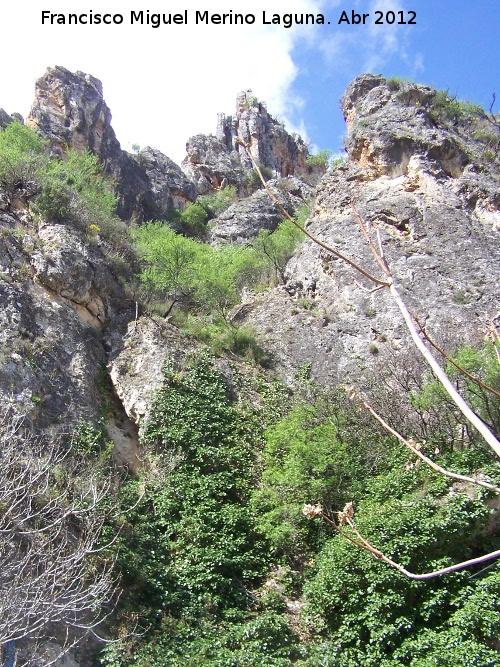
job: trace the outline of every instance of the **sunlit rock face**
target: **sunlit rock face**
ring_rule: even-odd
[[[133,156],[122,150],[111,124],[111,113],[103,97],[103,88],[101,82],[93,76],[80,72],[73,73],[62,67],[51,68],[36,82],[35,99],[26,123],[40,131],[49,141],[52,152],[62,155],[68,148],[81,152],[88,150],[97,155],[102,162],[107,174],[113,178],[119,199],[118,214],[125,220],[132,218],[139,221],[165,218],[174,208],[182,209],[196,198],[196,188],[174,162],[157,150],[148,148]]]
[[[394,91],[381,76],[363,75],[350,84],[342,101],[349,134],[346,143],[348,160],[322,177],[306,229],[325,243],[356,261],[377,277],[385,278],[362,235],[352,203],[366,224],[375,242],[379,232],[387,260],[409,307],[436,339],[452,341],[483,337],[490,318],[499,315],[500,227],[500,181],[497,167],[485,157],[484,146],[474,138],[474,132],[465,123],[436,118],[433,104],[436,90],[407,82]],[[401,315],[388,290],[370,291],[376,286],[307,238],[287,266],[288,284],[257,296],[246,305],[247,320],[260,332],[282,373],[290,379],[306,365],[313,377],[326,385],[372,368],[386,353],[408,354],[408,334]]]
[[[241,186],[247,173],[253,171],[253,164],[242,144],[245,144],[250,154],[256,163],[269,169],[275,177],[283,178],[294,175],[298,176],[310,173],[314,169],[307,165],[308,149],[301,137],[287,132],[282,124],[268,113],[265,103],[259,101],[253,95],[251,90],[238,93],[236,101],[236,109],[234,117],[219,113],[215,137],[211,135],[197,135],[187,140],[187,155],[182,164],[183,171],[195,182],[200,193],[212,191],[227,185]]]

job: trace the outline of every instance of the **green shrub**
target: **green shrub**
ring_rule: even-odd
[[[305,588],[308,619],[315,629],[328,637],[325,642],[319,642],[318,650],[324,657],[324,664],[338,667],[420,665],[434,664],[465,667],[475,663],[469,661],[470,656],[482,656],[488,660],[477,664],[496,664],[491,639],[498,630],[500,616],[496,592],[488,599],[480,592],[486,582],[491,593],[498,588],[500,577],[496,573],[479,584],[469,581],[469,573],[455,573],[431,582],[410,580],[340,537],[332,537],[318,557],[311,577]],[[420,572],[439,568],[473,555],[475,542],[473,532],[489,513],[482,502],[458,494],[435,501],[431,498],[408,496],[401,500],[394,500],[387,492],[383,498],[367,498],[357,505],[354,520],[362,535],[396,561],[401,562],[410,570]],[[482,620],[476,612],[479,598],[484,603]],[[472,652],[463,650],[464,642]],[[446,645],[447,654],[439,655]],[[312,658],[306,665],[316,664]]]
[[[70,215],[72,195],[70,188],[62,182],[55,179],[46,179],[45,183],[39,195],[37,196],[32,208],[35,212],[46,220],[52,222],[62,222],[68,219]]]
[[[299,404],[286,416],[268,429],[265,434],[266,444],[263,453],[262,485],[253,498],[261,529],[267,537],[278,555],[284,555],[292,561],[317,546],[318,534],[323,532],[320,525],[307,521],[302,513],[303,505],[321,503],[328,510],[341,509],[347,501],[362,495],[364,480],[376,460],[382,461],[381,450],[383,439],[377,437],[377,432],[354,420],[342,397],[325,395],[317,398],[312,405]]]
[[[266,258],[269,268],[274,275],[269,277],[270,281],[277,279],[284,284],[286,282],[285,273],[285,267],[293,255],[298,243],[302,240],[303,234],[291,221],[285,220],[279,224],[275,231],[261,230],[256,238],[251,242],[251,246],[259,256]]]
[[[436,123],[451,123],[455,125],[479,113],[484,113],[481,108],[477,105],[458,100],[456,95],[450,95],[449,90],[441,90],[436,92],[430,104],[428,111],[429,117]]]
[[[226,210],[229,206],[237,200],[237,191],[235,186],[226,186],[226,187],[215,193],[200,196],[197,200],[197,204],[204,208],[208,215],[208,220],[216,217]]]
[[[156,463],[157,479],[145,484],[142,498],[137,505],[138,483],[130,482],[122,488],[122,495],[133,509],[124,515],[119,538],[118,562],[124,583],[121,617],[127,618],[127,610],[144,612],[147,629],[136,647],[134,637],[117,649],[108,649],[102,662],[107,665],[192,664],[251,664],[260,651],[262,660],[257,664],[276,665],[269,656],[275,655],[282,658],[290,652],[291,636],[285,615],[265,610],[249,592],[262,581],[268,558],[268,546],[257,529],[255,519],[247,501],[256,482],[257,466],[257,445],[261,437],[261,427],[249,407],[244,408],[231,401],[226,382],[205,351],[197,351],[180,372],[166,367],[164,383],[151,404],[150,418],[144,429],[144,444]]]
[[[34,206],[37,213],[49,220],[54,213],[58,216],[57,221],[67,219],[82,229],[86,229],[89,225],[94,225],[100,229],[104,235],[112,229],[116,204],[116,199],[108,179],[102,175],[102,166],[97,157],[88,151],[81,153],[70,150],[63,159],[59,160],[54,159],[49,162],[45,171],[40,177],[42,186],[55,196],[56,204],[52,203],[51,196],[42,192],[42,196],[36,199]]]
[[[47,164],[48,158],[42,154],[47,143],[37,133],[16,120],[5,128],[0,130],[0,183],[11,196],[16,196],[27,201],[39,191],[38,173]]]
[[[238,301],[242,287],[251,284],[258,278],[260,261],[251,248],[240,246],[224,246],[214,247],[196,240],[183,237],[161,223],[149,223],[133,230],[133,238],[146,266],[142,271],[141,280],[148,290],[177,301],[183,300],[207,314],[211,313],[217,318],[225,321],[229,311]]]
[[[190,203],[184,211],[180,214],[179,218],[181,225],[182,232],[188,236],[203,236],[206,229],[206,223],[209,217],[207,212],[203,206],[202,206],[198,202],[194,203]]]
[[[252,194],[263,187],[263,185],[259,175],[255,168],[244,176],[242,183],[244,189],[248,195]],[[269,168],[261,164],[260,163],[259,168],[265,181],[267,181],[274,177],[273,171]]]
[[[332,156],[332,152],[328,150],[321,150],[316,155],[307,155],[307,165],[311,167],[319,167],[326,171],[327,170]]]
[[[405,81],[404,79],[397,77],[390,77],[390,78],[386,80],[386,84],[390,90],[394,92],[400,90],[403,85]]]

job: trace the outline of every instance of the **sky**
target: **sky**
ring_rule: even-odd
[[[2,3],[0,18],[2,33],[0,44],[0,108],[27,116],[34,97],[35,80],[55,64],[94,75],[103,82],[104,97],[113,117],[112,124],[123,149],[130,150],[133,144],[156,147],[180,164],[188,137],[201,133],[215,133],[218,113],[234,114],[237,92],[250,89],[258,99],[266,102],[269,112],[310,142],[312,151],[327,149],[336,154],[342,151],[345,128],[339,101],[350,81],[367,71],[411,80],[447,90],[463,99],[489,107],[494,92],[498,93],[500,112],[500,2],[496,0],[250,0],[153,0],[147,5],[127,0],[44,0],[27,0],[23,3]],[[122,23],[67,25],[69,13],[123,17]],[[154,14],[187,16],[187,22],[153,27],[145,21]],[[288,14],[314,14],[315,24],[284,26]],[[66,24],[42,22],[42,11],[65,16]],[[202,20],[205,16],[229,15],[224,25]],[[245,25],[227,23],[238,13],[246,17]],[[143,11],[143,24],[131,18]],[[324,25],[316,21],[322,14]]]

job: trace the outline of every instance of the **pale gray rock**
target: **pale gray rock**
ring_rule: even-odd
[[[116,392],[129,418],[138,425],[143,425],[147,418],[153,397],[163,384],[163,369],[166,362],[178,365],[189,350],[195,347],[194,343],[181,334],[177,329],[165,322],[160,323],[146,318],[139,318],[138,320],[129,322],[121,332],[110,331],[107,336],[108,360],[108,370]]]
[[[0,127],[4,129],[8,125],[14,121],[14,118],[10,115],[2,108],[0,108]]]
[[[498,280],[500,269],[500,199],[497,172],[484,166],[463,165],[456,171],[447,164],[448,147],[453,146],[462,157],[474,151],[451,126],[428,128],[427,111],[405,110],[380,76],[364,75],[350,85],[344,102],[352,135],[347,141],[350,162],[325,175],[317,190],[316,203],[306,229],[318,238],[363,266],[380,278],[385,277],[372,257],[350,204],[352,200],[373,236],[379,230],[388,262],[410,311],[426,322],[427,330],[436,340],[481,338],[489,320],[500,312],[500,290]],[[305,240],[287,268],[288,284],[257,296],[246,305],[247,316],[243,321],[254,327],[274,357],[274,365],[290,382],[301,367],[310,367],[311,376],[323,384],[337,383],[372,368],[375,359],[389,349],[404,356],[409,349],[408,334],[401,313],[387,290],[371,292],[374,285],[309,240]],[[423,104],[435,93],[430,89],[411,86]],[[359,152],[356,147],[364,136],[366,152]]]
[[[470,160],[464,143],[453,129],[443,125],[439,126],[433,121],[429,110],[436,93],[432,88],[412,83],[402,83],[400,89],[392,92],[383,77],[364,73],[349,85],[343,98],[342,105],[349,133],[346,148],[350,158],[377,176],[385,174],[394,177],[405,174],[411,157],[418,154],[437,162],[446,174],[455,177],[459,177]]]
[[[181,169],[159,151],[147,149],[144,156],[133,156],[122,150],[111,124],[111,113],[104,100],[101,81],[92,76],[79,71],[74,73],[60,66],[48,69],[36,83],[35,99],[26,123],[37,130],[49,140],[52,151],[61,155],[69,148],[81,152],[89,150],[99,157],[105,167],[105,172],[115,180],[118,199],[118,214],[124,219],[134,218],[138,221],[164,218],[174,208],[182,208],[196,197],[194,185],[182,174]]]
[[[141,203],[145,211],[144,216],[148,219],[155,219],[174,209],[183,210],[189,202],[194,201],[197,196],[197,190],[195,184],[189,180],[178,165],[158,150],[148,147],[138,153],[135,159],[139,166],[144,170],[149,186],[148,190],[142,194]]]
[[[190,138],[186,145],[187,156],[183,161],[181,166],[184,172],[196,185],[198,192],[202,194],[218,189],[224,185],[240,185],[244,175],[237,151],[231,150],[215,136],[198,134]]]
[[[236,102],[236,112],[234,116],[218,115],[216,135],[197,135],[188,140],[187,147],[187,155],[181,165],[184,172],[196,185],[200,194],[219,189],[226,184],[242,186],[245,175],[253,170],[253,165],[241,143],[245,143],[257,164],[264,166],[271,170],[275,177],[283,178],[294,175],[298,176],[311,173],[311,168],[307,164],[308,150],[304,141],[297,135],[288,133],[282,124],[270,115],[264,103],[257,100],[250,90],[238,94]]]
[[[257,236],[261,229],[272,232],[285,217],[272,201],[266,191],[262,189],[248,197],[234,203],[225,211],[211,222],[209,236],[211,243],[244,243]],[[281,205],[289,214],[293,215],[306,203],[310,200],[313,193],[312,188],[296,178],[290,177],[279,181],[274,179],[268,182],[269,187]]]

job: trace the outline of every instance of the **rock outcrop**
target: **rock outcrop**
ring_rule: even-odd
[[[30,126],[38,129],[49,141],[52,150],[60,155],[68,148],[81,152],[88,149],[100,158],[104,165],[106,173],[114,179],[119,200],[117,213],[125,220],[133,218],[139,221],[164,218],[174,208],[183,208],[196,197],[196,190],[178,166],[157,150],[145,149],[138,158],[122,150],[111,125],[111,113],[104,100],[102,85],[98,79],[82,72],[73,73],[62,67],[49,68],[36,83],[35,100],[26,122]]]
[[[274,204],[265,190],[261,189],[244,199],[237,201],[210,223],[209,239],[211,243],[215,244],[227,242],[236,243],[244,243],[258,235],[259,231],[263,229],[273,232],[283,219],[283,214]],[[294,177],[289,177],[285,179],[268,181],[268,185],[283,208],[291,215],[295,214],[313,195],[313,189],[305,183]]]
[[[453,129],[437,123],[430,112],[437,93],[433,88],[416,84],[404,84],[397,91],[391,90],[382,76],[366,74],[359,77],[348,86],[342,101],[343,110],[349,134],[346,147],[349,156],[353,161],[364,167],[374,176],[386,174],[393,177],[406,173],[411,157],[418,154],[424,155],[438,164],[448,176],[459,177],[469,161],[465,144]]]
[[[306,144],[298,135],[291,135],[285,130],[284,126],[269,114],[264,103],[258,101],[252,94],[251,90],[237,94],[236,111],[234,116],[219,114],[217,128],[215,136],[197,135],[188,140],[187,147],[187,155],[182,164],[182,168],[189,178],[195,182],[199,192],[203,193],[217,189],[227,184],[241,185],[245,174],[253,170],[252,162],[239,142],[244,142],[249,148],[251,154],[256,163],[267,168],[280,178],[308,173],[307,159],[308,151]]]
[[[100,341],[100,329],[111,313],[113,302],[123,302],[123,291],[111,274],[104,257],[98,249],[85,248],[76,234],[61,225],[47,225],[37,233],[26,229],[27,218],[21,223],[16,215],[1,214],[2,235],[0,245],[0,289],[2,301],[0,335],[1,362],[0,371],[0,393],[3,406],[13,404],[41,428],[56,423],[74,423],[98,418],[100,401],[97,378],[105,362],[105,353]]]
[[[422,86],[407,84],[406,95],[391,90],[383,78],[364,74],[349,86],[343,104],[350,134],[346,144],[350,161],[325,175],[317,190],[316,206],[306,226],[310,233],[383,278],[362,236],[351,200],[373,233],[379,230],[387,259],[410,310],[427,323],[428,330],[436,339],[458,339],[481,335],[489,319],[500,311],[500,292],[497,277],[500,271],[500,183],[495,171],[479,161],[480,151],[474,141],[468,143],[453,123],[431,127],[429,106],[436,92]],[[302,366],[310,366],[312,377],[328,385],[371,366],[377,355],[385,350],[407,350],[408,334],[399,311],[386,289],[370,293],[372,286],[345,264],[307,239],[288,266],[288,285],[263,294],[246,304],[246,321],[260,332],[265,347],[273,351],[276,367],[290,379]]]

